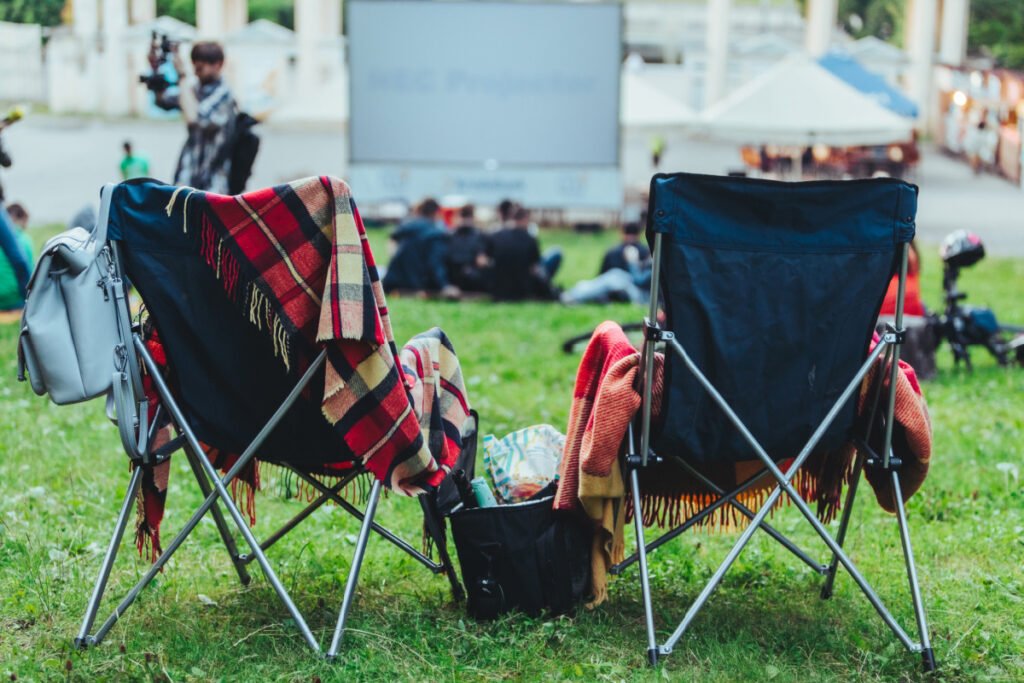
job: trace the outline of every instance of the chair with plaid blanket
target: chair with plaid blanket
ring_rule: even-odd
[[[475,448],[475,425],[452,344],[438,328],[417,336],[400,351],[394,342],[383,292],[358,212],[343,181],[319,176],[231,197],[141,180],[122,183],[111,192],[108,237],[116,265],[141,295],[148,318],[132,327],[131,339],[119,348],[121,376],[115,380],[120,405],[139,405],[140,423],[120,427],[133,466],[130,483],[76,642],[80,647],[99,643],[204,517],[210,512],[242,584],[249,583],[248,563],[257,562],[312,650],[321,646],[270,565],[265,551],[328,500],[362,521],[328,658],[337,655],[371,530],[382,536],[434,572],[447,574],[456,600],[463,595],[446,548],[442,512],[457,499],[445,475],[457,464],[471,471]],[[258,462],[285,468],[316,496],[300,513],[260,543],[249,527],[254,520],[252,492],[258,485]],[[154,563],[94,633],[92,628],[135,499],[139,496],[138,548],[150,547]],[[167,488],[169,456],[183,449],[205,499],[170,543],[162,547],[159,530]],[[383,486],[399,494],[420,496],[425,530],[439,552],[437,562],[374,521]],[[363,474],[372,481],[363,511],[345,493]],[[249,550],[240,552],[223,511],[227,512]],[[130,306],[117,300],[119,317],[130,320]]]

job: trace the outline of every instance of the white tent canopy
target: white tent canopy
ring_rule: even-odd
[[[912,123],[890,111],[836,77],[805,55],[794,55],[703,112],[701,117],[703,129],[713,137],[740,143],[808,146],[815,144],[834,146],[879,145],[911,139]]]
[[[620,122],[627,128],[657,127],[664,128],[685,127],[694,124],[698,118],[695,112],[678,99],[660,89],[645,78],[643,70],[625,69],[622,74],[621,89]]]

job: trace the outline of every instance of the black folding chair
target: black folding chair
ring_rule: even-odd
[[[313,652],[320,652],[320,644],[269,563],[265,552],[326,502],[332,502],[361,522],[336,626],[326,656],[337,656],[371,531],[378,534],[436,574],[446,574],[456,601],[465,597],[448,553],[442,513],[459,502],[452,482],[446,479],[439,488],[420,497],[426,529],[440,558],[436,562],[374,520],[383,485],[358,463],[338,475],[329,486],[321,476],[333,471],[315,467],[316,453],[339,448],[320,414],[319,404],[303,393],[316,377],[322,383],[327,352],[322,350],[297,382],[288,378],[271,347],[253,347],[249,321],[239,315],[217,285],[209,287],[210,297],[189,307],[203,306],[205,318],[218,321],[214,330],[186,330],[199,336],[201,344],[223,344],[234,351],[226,359],[234,373],[248,373],[246,380],[265,384],[277,407],[259,430],[239,437],[231,432],[241,420],[228,418],[222,422],[209,413],[223,410],[236,418],[249,408],[230,405],[231,398],[216,396],[217,378],[206,376],[214,361],[202,360],[205,369],[185,373],[171,368],[175,391],[170,388],[143,339],[139,324],[133,324],[124,282],[129,278],[148,304],[173,291],[173,287],[146,268],[180,269],[191,278],[215,277],[197,266],[198,257],[168,247],[158,262],[140,259],[147,239],[161,251],[161,240],[183,239],[180,227],[159,226],[161,216],[134,216],[136,233],[126,234],[113,230],[107,245],[113,254],[116,272],[114,293],[122,342],[115,354],[120,372],[118,410],[123,446],[135,466],[75,642],[80,648],[99,644],[207,514],[211,515],[242,585],[250,583],[248,565],[257,562]],[[178,450],[184,451],[205,500],[140,579],[94,632],[93,626],[146,469],[165,460]],[[271,462],[289,470],[317,492],[315,499],[262,542],[255,537],[227,488],[258,453],[264,461],[269,451]],[[154,383],[159,399],[158,410],[168,413],[178,436],[160,449],[148,449],[161,416],[146,420],[147,399],[143,391],[142,366]],[[204,454],[203,443],[242,454],[222,477]],[[362,475],[373,479],[364,511],[341,495],[346,486]],[[475,412],[456,466],[472,471],[476,443]],[[222,508],[227,511],[247,550],[240,550]],[[186,314],[179,319],[165,321],[168,326],[190,327]],[[139,417],[129,423],[132,411]]]
[[[900,273],[897,311],[902,312],[908,247],[915,230],[917,187],[895,179],[791,183],[685,174],[659,175],[652,178],[648,231],[654,262],[652,291],[662,292],[667,322],[658,324],[656,299],[651,302],[642,355],[643,390],[638,429],[629,429],[626,461],[637,542],[637,554],[612,569],[613,574],[638,561],[651,665],[671,653],[756,530],[764,529],[826,578],[821,597],[830,597],[838,565],[842,565],[901,643],[910,651],[921,654],[926,671],[936,667],[915,567],[900,483],[901,461],[892,452],[898,361],[903,340],[902,313],[868,354],[878,310],[893,272]],[[725,506],[731,506],[751,521],[671,635],[659,645],[655,631],[646,553]],[[890,479],[919,636],[913,640],[902,628],[843,549],[861,469],[870,467]],[[671,457],[704,486],[715,501],[681,526],[649,544],[644,544],[640,480],[645,469],[663,467]],[[793,486],[793,478],[812,454],[829,452],[853,441],[858,450],[836,537],[832,537]],[[817,564],[764,521],[784,492],[832,552],[829,563]],[[763,464],[762,471],[728,492],[702,473],[715,467],[750,460]],[[862,381],[883,355],[889,386],[876,381],[867,421],[856,410]],[[655,345],[665,348],[664,391],[659,425],[651,422]],[[767,475],[774,487],[758,511],[747,509],[736,498]],[[793,462],[783,471],[778,463],[789,459]],[[855,434],[866,424],[871,434]]]

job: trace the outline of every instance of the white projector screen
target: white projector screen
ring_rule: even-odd
[[[351,0],[347,5],[350,88],[349,151],[353,180],[373,172],[394,186],[396,178],[421,178],[404,192],[461,193],[486,201],[486,187],[493,186],[498,194],[514,194],[518,185],[526,195],[544,185],[549,198],[534,205],[551,204],[561,187],[577,193],[610,190],[609,179],[580,178],[579,173],[612,172],[616,185],[619,161],[619,80],[621,57],[621,7],[613,3],[551,3],[394,0]],[[446,176],[436,189],[429,188],[428,168]]]
[[[351,93],[351,160],[359,162],[447,162],[480,164],[492,160],[502,164],[616,165],[618,161],[618,126],[620,50],[620,11],[618,5],[356,0],[348,4]]]

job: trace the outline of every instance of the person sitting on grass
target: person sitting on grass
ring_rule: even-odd
[[[607,251],[604,256],[600,267],[599,274],[614,269],[619,269],[629,271],[631,264],[645,264],[651,257],[649,249],[640,240],[640,235],[642,231],[642,226],[646,221],[645,217],[639,222],[626,222],[622,228],[621,242]]]
[[[25,294],[24,287],[20,284],[14,268],[10,260],[0,252],[0,311],[15,310],[21,309],[25,302]],[[6,207],[6,214],[10,218],[10,222],[14,228],[11,235],[21,255],[30,266],[34,261],[31,241],[25,231],[28,224],[28,213],[20,204],[12,203]]]
[[[638,304],[645,304],[649,301],[652,264],[649,250],[637,240],[641,230],[640,223],[628,223],[623,226],[623,240],[621,244],[609,250],[602,261],[600,274],[595,278],[579,282],[561,295],[560,300],[565,304],[594,303],[606,303],[612,301],[626,301]]]
[[[529,299],[539,299],[548,300],[558,298],[552,281],[561,263],[562,253],[557,247],[547,251],[542,258],[538,240],[530,234],[530,211],[520,206],[513,213],[513,226],[501,229],[491,237],[490,245],[493,262],[491,294],[495,300],[511,301]]]
[[[391,235],[393,253],[382,281],[385,292],[401,291],[416,292],[439,292],[444,298],[457,298],[461,292],[448,281],[447,262],[450,236],[438,221],[440,206],[436,200],[428,197],[417,206],[414,217],[401,224]]]
[[[497,213],[497,224],[494,229],[511,228],[514,224],[513,215],[518,206],[516,202],[510,199],[503,199],[497,206],[496,215]]]
[[[475,207],[470,203],[459,210],[459,221],[451,235],[448,253],[448,268],[451,282],[463,291],[480,292],[488,291],[490,284],[488,275],[490,260],[487,254],[489,246],[489,236],[477,227],[475,221]]]

